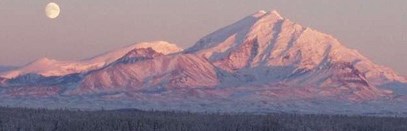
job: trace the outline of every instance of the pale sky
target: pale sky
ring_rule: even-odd
[[[123,0],[117,1],[109,0],[0,0],[0,65],[23,65],[38,58],[45,57],[61,60],[77,60],[91,57],[104,52],[138,42],[161,40],[177,43],[181,47],[189,47],[200,38],[218,29],[234,22],[259,10],[276,10],[285,17],[304,26],[310,27],[334,36],[348,47],[356,49],[376,63],[390,67],[403,75],[407,75],[407,0]],[[44,9],[48,2],[55,2],[59,4],[62,10],[60,15],[57,19],[51,20],[45,16]]]

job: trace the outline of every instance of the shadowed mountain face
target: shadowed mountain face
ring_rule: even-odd
[[[192,55],[176,55],[164,56],[161,54],[156,52],[150,48],[146,49],[137,49],[132,51],[112,64],[99,70],[94,71],[85,76],[78,87],[73,93],[78,94],[93,92],[116,91],[118,90],[125,91],[138,91],[158,89],[195,88],[214,88],[218,83],[215,69],[209,62],[202,58]]]
[[[39,60],[19,69],[8,72],[5,76],[21,75],[14,77],[7,77],[0,79],[3,92],[0,96],[15,97],[39,96],[47,98],[52,97],[70,97],[67,101],[87,97],[111,101],[131,100],[132,102],[124,104],[114,104],[113,108],[125,107],[141,103],[152,103],[152,108],[157,108],[161,105],[171,104],[162,109],[182,109],[198,110],[194,105],[211,107],[215,110],[238,111],[282,110],[286,109],[299,110],[322,110],[341,105],[330,103],[320,104],[329,101],[340,102],[356,104],[360,102],[375,102],[375,104],[382,102],[407,103],[406,95],[407,89],[406,79],[398,75],[390,69],[375,64],[356,51],[345,47],[333,37],[310,28],[304,27],[285,18],[275,11],[259,11],[233,24],[212,33],[202,38],[192,47],[183,51],[175,46],[166,42],[160,42],[144,43],[113,51],[97,57],[79,62],[64,62],[46,59]],[[388,106],[388,110],[395,111],[406,108],[407,104],[400,104],[396,107]],[[75,101],[72,105],[78,105],[83,101]],[[38,65],[48,65],[37,69]],[[238,108],[231,108],[236,104]],[[370,106],[372,112],[376,110]],[[90,105],[84,104],[85,108]]]
[[[353,92],[357,99],[368,99],[388,95],[390,91],[377,88],[375,87],[394,81],[398,81],[405,82],[405,79],[399,76],[391,70],[377,65],[361,55],[357,51],[346,48],[336,39],[330,36],[300,25],[282,17],[275,11],[268,12],[260,11],[231,25],[217,31],[203,38],[186,52],[206,58],[218,68],[228,75],[226,83],[235,83],[247,79],[254,82],[275,83],[281,83],[293,86],[329,87],[336,88],[334,92]],[[328,95],[334,91],[327,91]]]
[[[3,78],[0,77],[0,84],[1,84],[5,83],[7,79]]]
[[[287,72],[283,73],[288,76],[299,76],[295,73],[303,74],[305,71],[314,73],[321,69],[326,69],[334,67],[346,67],[354,73],[359,72],[368,80],[375,83],[379,83],[393,81],[405,81],[405,79],[399,76],[394,72],[387,68],[379,66],[364,57],[355,50],[348,49],[332,36],[321,33],[310,28],[304,27],[280,16],[276,11],[267,12],[263,11],[259,12],[247,17],[240,21],[215,32],[203,38],[187,51],[204,57],[218,67],[229,72],[234,72],[247,69],[251,70],[257,68],[274,68],[287,67]]]
[[[136,49],[147,48],[151,48],[165,55],[174,53],[182,51],[182,49],[171,43],[163,41],[155,41],[151,42],[145,42],[132,45],[119,49],[110,51],[100,55],[91,58],[78,61],[61,61],[48,58],[41,58],[30,63],[18,69],[0,73],[0,76],[6,78],[14,78],[18,76],[29,74],[37,74],[48,77],[61,76],[77,73],[81,73],[101,68],[113,62],[122,57],[126,54],[132,50]]]

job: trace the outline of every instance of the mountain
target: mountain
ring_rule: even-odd
[[[0,76],[7,78],[14,78],[18,76],[32,73],[37,74],[44,76],[61,76],[70,74],[75,73],[85,72],[96,69],[100,68],[111,63],[115,61],[130,51],[134,49],[143,48],[151,48],[155,50],[164,54],[169,54],[179,52],[183,50],[174,44],[163,41],[156,41],[154,42],[150,42],[138,43],[130,46],[115,50],[109,52],[92,58],[79,61],[60,61],[52,59],[46,58],[42,58],[34,61],[24,66],[17,69],[2,73]]]
[[[219,30],[203,38],[187,51],[204,57],[208,59],[220,68],[229,72],[233,72],[247,68],[270,67],[295,67],[295,69],[290,69],[284,74],[293,75],[291,72],[300,71],[307,71],[327,67],[327,65],[334,66],[339,66],[339,64],[348,64],[363,73],[368,80],[376,84],[377,83],[393,81],[405,81],[405,78],[401,77],[390,69],[375,64],[363,56],[355,50],[349,49],[345,47],[337,40],[331,36],[317,31],[307,27],[304,27],[283,17],[275,11],[268,12],[264,11],[259,12],[245,18],[225,28]]]
[[[277,11],[260,11],[233,24],[208,35],[200,40],[192,47],[186,50],[186,52],[198,55],[207,59],[231,78],[225,78],[228,83],[236,83],[243,80],[243,85],[248,80],[256,82],[271,83],[281,83],[294,86],[300,85],[318,87],[334,87],[346,89],[340,92],[354,92],[359,99],[372,98],[385,95],[392,91],[382,89],[378,87],[394,82],[406,83],[406,79],[398,75],[390,69],[382,66],[377,65],[363,56],[355,50],[349,49],[342,45],[338,40],[331,36],[300,25],[282,17]]]
[[[0,77],[0,85],[5,83],[7,79],[5,78]]]
[[[128,92],[129,91],[157,90],[162,90],[180,88],[211,88],[217,85],[218,81],[216,78],[216,72],[213,66],[209,62],[202,58],[191,55],[165,55],[157,52],[150,48],[145,49],[136,49],[130,52],[115,62],[99,70],[93,71],[86,75],[80,83],[78,87],[74,90],[74,94],[94,93],[119,90]]]
[[[1,80],[0,97],[6,104],[21,103],[25,106],[44,107],[94,108],[107,108],[111,109],[128,108],[167,110],[246,112],[277,112],[340,113],[404,113],[407,108],[407,80],[388,68],[375,64],[355,50],[347,48],[332,36],[317,31],[308,27],[304,27],[282,16],[276,11],[259,11],[230,25],[216,31],[204,37],[191,47],[185,50],[180,49],[173,45],[166,42],[155,42],[138,44],[114,51],[89,59],[77,62],[64,62],[47,59],[40,59],[12,72],[5,73],[7,77]]]

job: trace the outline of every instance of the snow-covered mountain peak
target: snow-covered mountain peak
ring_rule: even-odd
[[[183,49],[179,47],[175,44],[170,43],[165,41],[156,41],[152,42],[145,42],[136,44],[133,46],[137,49],[144,48],[150,48],[156,51],[165,55],[174,53],[181,52]]]
[[[280,14],[278,11],[274,10],[270,11],[260,10],[251,15],[252,17],[260,19],[262,17],[268,16],[270,17],[274,17],[276,19],[284,19]]]
[[[165,55],[179,52],[183,50],[176,45],[165,41],[154,41],[152,42],[144,42],[131,45],[120,49],[114,50],[92,58],[79,61],[60,61],[47,58],[42,58],[28,64],[20,68],[6,72],[2,72],[0,76],[7,78],[14,78],[23,75],[32,73],[33,74],[38,74],[44,76],[61,76],[74,73],[78,73],[85,72],[103,67],[121,58],[127,54],[131,51],[135,49],[145,49],[150,48],[157,52]]]
[[[251,15],[253,17],[258,18],[263,16],[268,13],[266,12],[268,11],[262,10],[260,10]]]
[[[266,34],[272,34],[273,29],[274,25],[284,20],[284,18],[276,11],[271,11],[269,12],[262,10],[259,11],[240,20],[230,25],[216,31],[204,37],[198,41],[195,45],[185,51],[188,52],[194,52],[199,51],[201,52],[206,49],[213,50],[220,50],[224,51],[231,47],[236,46],[235,44],[241,43],[247,39],[252,39],[258,36],[259,33]],[[202,54],[208,57],[213,54]],[[207,52],[209,51],[204,51]]]
[[[40,58],[36,60],[35,60],[29,64],[45,65],[51,64],[57,62],[57,60],[48,58],[46,57],[42,57],[44,58]]]
[[[158,52],[155,50],[151,48],[138,48],[140,49],[135,49],[126,54],[124,57],[131,57],[129,58],[138,57],[143,57],[157,55],[163,55],[163,54]]]
[[[274,16],[279,19],[284,19],[280,14],[280,13],[275,10],[273,10],[267,13],[270,14]]]
[[[164,54],[158,52],[150,47],[151,48],[143,48],[135,49],[131,51],[121,58],[116,62],[114,63],[123,63],[127,64],[128,63],[132,63],[144,60],[149,60],[159,56],[163,56]]]
[[[263,15],[267,13],[268,12],[264,10],[260,10],[255,13],[256,14],[263,14]]]
[[[287,79],[284,77],[297,77],[303,81],[309,81],[314,84],[328,79],[323,77],[332,77],[336,75],[341,79],[343,74],[336,74],[336,72],[343,72],[347,77],[351,76],[363,83],[364,79],[370,83],[382,83],[394,81],[403,82],[403,78],[398,76],[395,72],[390,69],[377,65],[356,51],[345,47],[336,39],[332,36],[307,27],[304,27],[283,17],[276,11],[264,12],[266,11],[260,11],[254,14],[204,37],[193,46],[186,51],[206,58],[216,66],[221,69],[229,73],[244,72],[257,76],[255,79]],[[267,74],[270,78],[258,75],[265,72],[274,72],[271,74]],[[299,76],[308,76],[303,78]],[[311,78],[316,80],[309,80]]]
[[[406,109],[404,104],[400,109],[397,102],[401,100],[407,100],[407,84],[404,79],[388,68],[375,64],[355,50],[347,48],[332,36],[307,27],[302,26],[283,17],[276,11],[258,11],[224,28],[218,30],[200,39],[195,45],[184,52],[175,45],[164,41],[148,42],[135,44],[105,53],[92,58],[80,61],[58,61],[45,58],[36,61],[24,67],[7,73],[12,76],[20,76],[15,78],[0,78],[0,87],[7,87],[0,90],[0,97],[5,96],[30,96],[49,96],[59,102],[82,106],[82,98],[87,99],[83,105],[96,108],[92,105],[100,105],[105,106],[105,100],[112,101],[113,106],[136,108],[140,106],[168,103],[162,106],[174,109],[211,107],[229,108],[243,105],[240,111],[248,110],[265,111],[279,111],[284,110],[288,107],[298,110],[316,110],[330,107],[343,111],[349,111],[340,104],[332,104],[343,101],[345,105],[354,106],[350,102],[357,104],[363,104],[369,102],[381,104],[392,103],[389,109],[395,107],[398,112]],[[376,106],[365,106],[381,112],[388,112],[382,108],[377,110]],[[31,103],[24,100],[15,103]],[[100,101],[102,103],[88,104]],[[44,102],[48,107],[50,103]],[[198,106],[188,105],[193,103]],[[361,108],[352,108],[357,110]]]
[[[255,13],[240,20],[235,23],[218,30],[206,36],[201,39],[193,46],[186,51],[189,52],[196,52],[200,55],[202,55],[209,59],[216,59],[225,54],[221,53],[222,52],[227,53],[232,48],[238,46],[248,40],[252,40],[257,39],[261,43],[265,43],[274,37],[278,37],[278,34],[282,27],[284,22],[289,24],[283,26],[290,26],[290,28],[300,28],[298,30],[302,30],[302,27],[293,23],[288,20],[284,19],[277,11],[271,11],[267,12],[262,10]],[[217,53],[216,57],[213,53]]]
[[[151,48],[157,52],[161,53],[165,55],[174,53],[181,52],[183,49],[179,47],[175,44],[170,43],[165,41],[154,41],[150,42],[144,42],[138,43],[122,48],[116,50],[110,51],[101,55],[94,57],[90,59],[84,60],[87,61],[89,62],[87,63],[98,63],[101,65],[106,65],[115,61],[127,54],[129,52],[135,49],[147,48]]]

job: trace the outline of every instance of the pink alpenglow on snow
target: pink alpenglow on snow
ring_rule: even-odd
[[[79,61],[60,61],[47,58],[42,58],[35,61],[29,64],[18,69],[6,72],[0,73],[2,77],[9,78],[13,78],[22,75],[30,73],[34,73],[39,74],[45,76],[61,76],[76,73],[86,72],[92,70],[100,68],[109,64],[117,60],[130,51],[134,49],[148,48],[152,48],[158,52],[165,54],[177,53],[183,50],[175,45],[168,42],[162,41],[156,41],[152,42],[147,42],[139,43],[126,47],[108,52],[106,53],[92,58]]]
[[[101,106],[113,109],[126,108],[169,110],[245,112],[262,112],[285,111],[324,113],[363,113],[400,112],[407,110],[407,80],[392,70],[374,63],[355,50],[347,48],[338,40],[332,36],[298,24],[282,16],[276,11],[258,11],[230,25],[216,31],[202,38],[191,47],[184,50],[179,48],[174,44],[161,41],[136,44],[131,46],[109,52],[92,58],[80,61],[59,61],[43,58],[18,69],[3,73],[0,85],[4,90],[0,96],[11,96],[21,98],[8,100],[13,102],[21,100],[25,97],[42,97],[41,102],[50,103],[59,107],[64,107],[68,102],[70,106],[81,108],[96,108]]]

